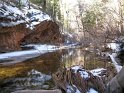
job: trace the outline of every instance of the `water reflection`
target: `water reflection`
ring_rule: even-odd
[[[97,68],[105,68],[108,64],[109,63],[105,61],[107,60],[102,59],[101,57],[96,54],[98,53],[86,51],[79,49],[69,49],[71,50],[67,50],[67,51],[62,57],[62,61],[65,62],[65,66],[68,67],[74,66],[77,65],[82,65],[85,69],[89,70]]]
[[[100,67],[105,68],[108,63],[101,59],[93,53],[86,51],[84,51],[80,49],[70,49],[66,50],[62,50],[54,52],[47,53],[35,58],[24,61],[25,62],[17,63],[12,65],[4,66],[6,65],[1,65],[0,68],[0,93],[10,93],[10,91],[13,91],[23,89],[50,89],[54,87],[55,86],[54,83],[53,79],[51,78],[51,74],[57,72],[58,69],[65,67],[70,67],[76,65],[82,65],[84,68],[89,69],[99,68]]]
[[[34,69],[32,69],[29,73],[28,71],[28,75],[25,77],[20,78],[16,78],[13,80],[13,84],[15,84],[18,88],[19,86],[19,88],[23,86],[23,87],[27,87],[27,88],[31,86],[34,87],[32,86],[37,87],[42,86],[39,88],[44,88],[48,89],[49,87],[49,85],[44,85],[44,83],[51,79],[51,76],[49,75],[44,74]]]

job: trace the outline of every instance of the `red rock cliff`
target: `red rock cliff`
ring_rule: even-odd
[[[20,47],[20,45],[26,43],[24,44],[35,43],[41,43],[54,44],[58,44],[62,42],[63,41],[62,38],[61,33],[60,35],[59,27],[55,22],[51,21],[44,21],[40,23],[41,24],[36,25],[34,30],[33,31],[28,28],[26,28],[25,24],[21,24],[11,27],[0,27],[0,52],[4,52],[9,51],[18,50],[22,49]]]
[[[34,30],[35,31],[33,31],[22,39],[22,42],[26,44],[33,43],[41,43],[54,44],[58,44],[63,42],[61,32],[60,34],[59,27],[55,22],[51,21],[43,21],[43,22],[37,25],[36,26]]]

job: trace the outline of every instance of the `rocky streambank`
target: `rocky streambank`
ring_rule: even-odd
[[[63,39],[61,34],[59,28],[58,24],[57,24],[53,21],[52,20],[48,15],[39,10],[32,7],[32,5],[30,9],[29,8],[25,6],[21,9],[13,5],[9,5],[8,3],[3,3],[5,4],[0,4],[0,52],[5,52],[17,50],[21,50],[21,46],[25,44],[37,43],[50,44],[57,44],[63,42]]]

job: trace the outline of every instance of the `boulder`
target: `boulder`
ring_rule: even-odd
[[[44,43],[53,44],[58,44],[64,42],[62,38],[62,36],[60,32],[59,27],[56,23],[50,20],[49,21],[45,20],[47,21],[44,21],[41,23],[35,26],[34,32],[33,30],[29,35],[28,35],[23,38],[22,41],[23,44],[40,43]]]
[[[19,50],[21,49],[20,45],[21,41],[20,43],[21,39],[25,38],[23,37],[30,33],[30,29],[26,28],[25,24],[20,24],[15,26],[9,27],[0,27],[0,52],[6,52],[10,51]]]
[[[21,50],[21,47],[20,46],[25,44],[38,43],[53,44],[58,44],[63,42],[63,39],[59,29],[59,26],[54,22],[50,20],[48,21],[44,21],[37,25],[36,25],[34,29],[32,30],[28,28],[26,28],[25,23],[17,25],[10,27],[0,27],[0,52],[5,52],[17,50]]]

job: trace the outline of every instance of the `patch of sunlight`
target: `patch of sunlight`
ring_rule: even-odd
[[[23,70],[27,68],[28,67],[12,67],[14,68],[10,67],[12,68],[6,67],[1,67],[0,70],[0,80],[12,77],[16,76],[17,74],[21,74],[21,71],[25,71]]]

